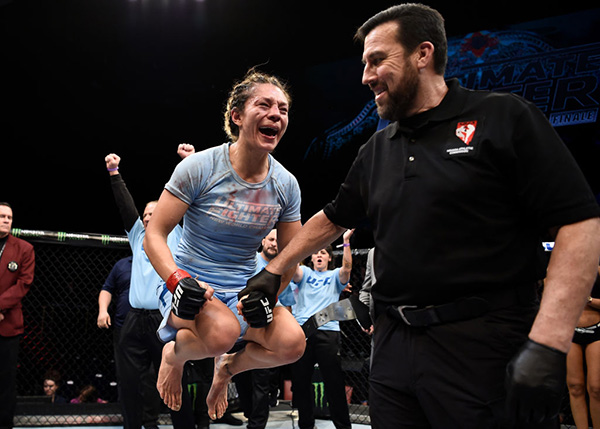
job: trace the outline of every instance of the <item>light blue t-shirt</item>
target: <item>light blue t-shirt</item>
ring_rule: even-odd
[[[340,280],[339,275],[340,268],[320,272],[312,269],[306,266],[301,266],[303,274],[301,281],[297,283],[298,289],[298,295],[296,298],[296,304],[291,308],[294,316],[300,325],[303,325],[312,315],[333,303],[339,301],[339,296],[348,283],[343,284]],[[330,321],[318,329],[325,330],[339,331],[339,321]]]
[[[266,179],[259,183],[250,183],[241,179],[232,167],[229,156],[230,142],[188,156],[178,164],[165,189],[190,206],[184,217],[183,235],[175,254],[175,261],[178,266],[212,286],[217,291],[237,292],[245,287],[247,279],[256,272],[256,250],[265,236],[280,222],[300,221],[300,190],[297,179],[269,154],[269,169]]]
[[[134,224],[130,231],[126,231],[132,252],[133,256],[130,288],[129,293],[129,297],[130,305],[134,308],[141,309],[154,310],[159,308],[158,298],[156,292],[158,286],[162,280],[154,269],[143,248],[143,242],[145,234],[145,229],[139,217]],[[178,245],[182,232],[182,227],[178,224],[168,236],[167,243],[172,252]]]
[[[257,257],[256,255],[257,260],[255,274],[256,274],[259,272],[268,265],[269,260],[268,262],[266,259],[265,260],[261,253],[257,253]]]

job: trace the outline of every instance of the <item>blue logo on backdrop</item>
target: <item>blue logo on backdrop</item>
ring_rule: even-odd
[[[345,145],[354,139],[359,138],[364,134],[369,134],[373,132],[379,121],[379,117],[377,113],[377,108],[374,100],[370,100],[364,107],[359,114],[348,123],[339,123],[328,129],[323,134],[312,141],[305,154],[304,159],[310,158],[311,154],[317,153],[323,159],[329,159]]]
[[[489,90],[510,92],[520,95],[534,103],[547,115],[553,127],[596,122],[599,108],[600,52],[600,42],[560,49],[554,49],[537,34],[525,31],[505,31],[491,32],[483,31],[470,34],[463,38],[448,39],[448,63],[446,77],[457,77],[463,86],[473,89]]]
[[[494,31],[479,31],[462,36],[448,39],[448,60],[446,78],[457,77],[462,86],[476,90],[489,90],[515,93],[537,105],[554,127],[583,124],[597,123],[600,106],[600,44],[595,33],[595,23],[600,15],[600,9],[569,17],[559,18],[543,23],[521,24],[526,28]],[[312,140],[305,154],[305,159],[331,161],[346,148],[354,145],[356,149],[369,138],[374,131],[385,127],[390,122],[379,119],[375,103],[372,99],[363,108],[361,112],[349,121],[337,123]],[[588,139],[597,142],[595,136]]]

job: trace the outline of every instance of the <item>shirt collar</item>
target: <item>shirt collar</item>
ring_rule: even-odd
[[[432,122],[438,122],[445,121],[459,115],[462,110],[466,100],[466,94],[459,85],[458,79],[454,78],[445,81],[448,87],[448,91],[439,105],[431,109],[393,123],[388,128],[388,138],[392,138],[396,137],[398,133],[406,134],[410,134]]]

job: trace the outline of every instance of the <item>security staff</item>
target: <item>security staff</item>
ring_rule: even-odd
[[[35,255],[33,246],[29,243],[10,234],[13,220],[13,212],[11,207],[8,203],[0,202],[0,386],[0,429],[12,428],[16,402],[16,385],[19,344],[20,338],[24,331],[24,324],[21,301],[28,292],[34,279]]]

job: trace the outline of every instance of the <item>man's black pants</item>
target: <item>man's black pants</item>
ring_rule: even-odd
[[[371,425],[375,429],[434,428],[496,429],[507,428],[505,412],[505,373],[507,364],[526,340],[537,310],[535,303],[523,303],[512,307],[493,311],[477,318],[421,328],[409,326],[384,311],[378,313],[374,334],[373,360],[371,369],[369,398]],[[523,427],[557,428],[559,423],[553,421],[543,425]]]
[[[10,337],[4,337],[0,336],[0,423],[0,429],[8,429],[13,427],[13,421],[16,404],[16,398],[17,394],[16,389],[17,370],[19,347],[21,335]]]
[[[277,368],[264,368],[246,371],[235,375],[233,379],[236,385],[245,417],[248,419],[247,429],[264,429],[268,421],[270,409],[270,401],[271,381]]]
[[[156,331],[162,320],[162,316],[158,310],[144,310],[132,308],[128,313],[121,329],[120,346],[122,353],[120,389],[125,429],[138,429],[142,427],[144,401],[142,379],[149,370],[153,363],[156,375],[161,363],[163,343],[158,339]],[[194,428],[194,418],[188,388],[183,388],[182,406],[179,412],[170,411],[174,428],[179,429]],[[181,386],[187,387],[185,370]]]
[[[337,429],[351,429],[348,406],[346,399],[344,377],[341,367],[340,348],[340,331],[331,331],[319,330],[308,338],[304,355],[296,362],[291,365],[293,400],[294,407],[298,408],[299,416],[299,429],[313,428],[315,421],[314,413],[315,399],[312,377],[315,363],[318,363],[323,380],[332,421]]]
[[[162,401],[156,388],[156,369],[152,366],[149,371],[142,374],[141,385],[143,399],[142,422],[145,428],[157,426],[160,412],[162,407]],[[121,383],[122,377],[123,351],[120,345],[121,327],[115,327],[113,333],[113,343],[116,373],[118,384],[118,389],[119,403],[123,403],[123,399],[122,388],[124,383]]]

